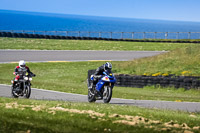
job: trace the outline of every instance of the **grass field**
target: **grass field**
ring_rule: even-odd
[[[145,58],[132,61],[120,62],[112,62],[113,66],[113,72],[117,74],[121,74],[122,73],[126,74],[141,75],[145,73],[150,74],[159,73],[157,72],[164,73],[180,75],[184,71],[188,71],[190,75],[200,75],[200,53],[199,55],[200,48],[200,44],[189,44],[189,47],[185,44],[174,44],[182,46],[182,47],[171,51],[167,53],[152,57]],[[72,93],[87,94],[87,70],[94,69],[106,62],[71,62],[61,63],[55,62],[57,63],[26,63],[37,76],[33,80],[33,87],[38,88],[53,90]],[[126,98],[131,99],[152,100],[183,101],[195,101],[199,102],[200,100],[199,98],[200,92],[199,90],[193,90],[185,91],[184,89],[164,88],[144,87],[146,88],[135,88],[115,87],[113,97]],[[38,46],[36,42],[42,42],[47,46],[49,42],[53,43],[54,41],[58,43],[63,42],[67,43],[71,41],[78,43],[83,43],[88,42],[86,44],[91,46],[93,41],[63,40],[56,40],[34,39],[29,39],[1,38],[1,47],[6,46],[2,43],[7,43],[17,47],[20,43],[24,47],[28,42],[33,45]],[[15,76],[11,74],[17,64],[0,64],[0,84],[10,84],[10,80]],[[172,45],[167,43],[162,43],[164,49],[169,48],[168,45]],[[114,42],[104,41],[106,43],[113,43],[110,45],[114,45]],[[135,45],[130,42],[117,42],[120,43],[129,43]],[[128,49],[129,45],[123,45]],[[160,44],[155,43],[156,47]],[[17,43],[14,45],[10,42]],[[6,44],[7,47],[11,48],[10,46]],[[100,44],[101,42],[95,41]],[[147,44],[151,46],[151,43]],[[79,46],[78,49],[82,49]],[[99,48],[96,49],[99,50]]]
[[[140,108],[131,106],[122,105],[102,104],[76,103],[57,101],[45,101],[21,99],[0,98],[0,132],[22,133],[55,132],[120,132],[133,132],[137,133],[156,132],[193,132],[198,133],[200,130],[200,114],[187,112]],[[113,66],[113,72],[116,74],[122,73],[127,74],[140,75],[145,73],[149,74],[158,73],[167,73],[181,75],[183,71],[188,71],[187,75],[200,75],[200,56],[199,52],[200,48],[199,44],[153,43],[114,42],[106,41],[91,41],[69,40],[50,40],[40,39],[0,38],[0,49],[37,49],[42,50],[46,49],[69,50],[151,50],[166,50],[170,52],[158,56],[139,59],[133,61],[119,62],[112,62]],[[106,62],[67,62],[63,63],[26,63],[37,76],[33,78],[32,87],[67,92],[83,94],[87,94],[87,70],[94,69]],[[113,97],[133,99],[150,100],[184,101],[193,101],[200,102],[200,91],[191,89],[187,91],[183,89],[165,88],[155,88],[150,86],[150,87],[141,88],[115,87],[113,91]],[[10,84],[10,80],[15,76],[11,74],[17,64],[0,64],[0,84]]]
[[[128,51],[126,50],[146,51],[161,51],[165,50],[166,51],[173,50],[177,48],[191,46],[195,45],[197,44],[187,43],[165,43],[145,42],[134,42],[114,41],[105,41],[85,40],[63,40],[43,39],[38,39],[18,38],[0,38],[0,49],[26,49],[45,50],[119,50],[123,50]]]
[[[105,104],[74,103],[57,101],[44,101],[34,100],[18,99],[0,98],[0,132],[7,132],[14,133],[18,132],[22,133],[29,132],[33,133],[44,132],[55,132],[59,133],[64,132],[81,132],[85,133],[90,132],[113,132],[126,133],[131,132],[136,133],[140,132],[141,133],[152,132],[150,133],[159,132],[198,132],[200,128],[199,124],[200,122],[200,113],[190,113],[174,111],[161,110],[151,109],[147,109],[130,106],[124,106]]]

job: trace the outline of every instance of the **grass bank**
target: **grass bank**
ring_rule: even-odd
[[[0,49],[24,49],[43,50],[117,50],[128,51],[132,50],[137,51],[164,51],[162,50],[168,51],[173,50],[177,48],[191,46],[195,45],[197,44],[189,43],[168,43],[148,42],[133,42],[117,41],[113,41],[85,40],[64,40],[44,39],[39,39],[19,38],[6,38],[0,37]]]
[[[92,132],[139,132],[143,133],[148,132],[182,132],[187,131],[198,132],[200,128],[199,124],[200,122],[200,114],[196,113],[189,113],[177,111],[172,111],[151,109],[147,109],[130,106],[124,106],[105,104],[74,103],[57,101],[44,101],[34,100],[20,99],[0,98],[0,132],[16,132],[30,132],[34,133],[41,132],[83,132],[87,133]]]
[[[120,68],[116,71],[120,73],[131,74],[143,75],[145,73],[149,74],[149,75],[157,73],[161,73],[175,74],[179,76],[183,74],[182,72],[186,71],[188,72],[184,74],[187,75],[199,76],[200,74],[200,45],[198,44],[194,46],[189,46],[184,48],[180,48],[167,53],[161,54],[157,56],[144,58],[142,59],[138,59],[121,63],[116,64],[116,66],[114,67]]]

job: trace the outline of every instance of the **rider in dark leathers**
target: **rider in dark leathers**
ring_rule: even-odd
[[[92,86],[95,86],[100,78],[102,77],[103,73],[103,72],[108,71],[112,72],[111,71],[112,67],[112,64],[108,62],[107,62],[101,66],[97,68],[94,74],[94,79],[89,88],[90,89],[92,89]]]
[[[16,83],[16,81],[17,83],[19,79],[23,78],[24,74],[25,76],[27,72],[29,75],[37,76],[31,72],[28,66],[26,66],[26,64],[24,60],[20,60],[19,62],[19,66],[16,66],[15,71],[14,70],[13,74],[16,75],[14,79],[14,83],[12,85],[13,87]]]

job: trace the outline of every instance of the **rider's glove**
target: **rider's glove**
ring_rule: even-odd
[[[94,77],[98,79],[102,77],[102,75],[95,75]]]
[[[19,73],[17,72],[13,72],[14,75],[17,75]]]

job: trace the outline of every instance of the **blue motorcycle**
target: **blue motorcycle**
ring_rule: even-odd
[[[112,90],[116,81],[115,77],[113,73],[106,71],[108,72],[103,72],[103,75],[99,80],[96,85],[97,86],[92,86],[92,88],[90,89],[88,89],[88,101],[91,102],[95,102],[97,100],[103,100],[104,103],[109,103],[111,99],[112,95]],[[95,79],[94,75],[91,75],[90,79],[91,81],[95,80]]]

